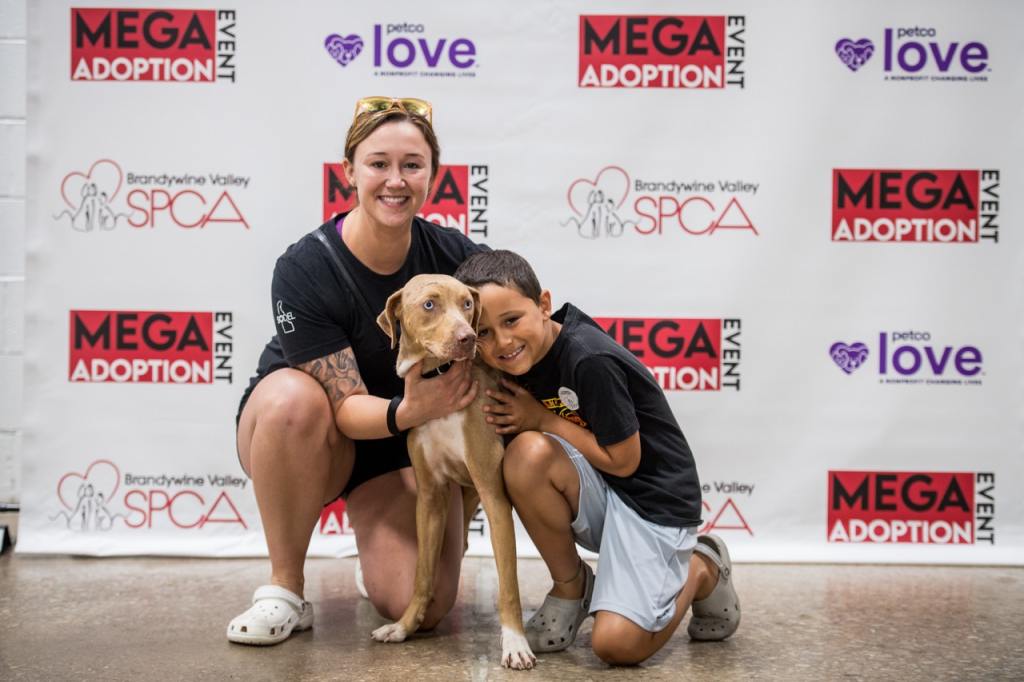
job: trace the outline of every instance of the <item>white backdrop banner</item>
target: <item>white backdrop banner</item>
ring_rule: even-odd
[[[659,381],[694,451],[703,487],[704,529],[724,535],[738,561],[1024,563],[1024,250],[1021,210],[1024,6],[1008,2],[561,2],[417,3],[251,2],[225,6],[163,0],[158,3],[30,3],[28,233],[24,471],[18,552],[246,556],[266,553],[251,483],[236,462],[233,422],[239,398],[274,327],[268,294],[273,264],[283,249],[355,200],[338,167],[355,100],[366,95],[414,96],[432,101],[444,167],[423,215],[497,248],[515,249],[530,260],[557,303],[573,301],[644,362]],[[342,501],[325,509],[310,554],[343,556],[356,550]],[[490,552],[483,515],[474,520],[472,552]],[[520,531],[520,554],[537,554]]]

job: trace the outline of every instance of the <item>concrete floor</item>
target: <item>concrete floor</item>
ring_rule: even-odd
[[[23,557],[8,552],[0,557],[0,680],[448,680],[587,680],[591,679],[794,680],[870,679],[927,680],[1024,680],[1024,569],[933,567],[738,565],[734,573],[744,610],[742,626],[733,638],[723,643],[690,643],[683,626],[660,653],[637,669],[608,668],[590,650],[590,620],[568,652],[542,655],[534,672],[508,672],[499,666],[498,626],[493,606],[496,578],[491,559],[465,560],[459,603],[437,630],[402,644],[377,644],[368,633],[384,621],[354,590],[354,560],[310,560],[307,565],[307,595],[316,605],[315,627],[273,648],[256,648],[229,644],[223,635],[227,622],[244,608],[253,588],[265,579],[269,565],[263,560],[94,559]],[[542,562],[522,559],[519,571],[526,614],[538,606],[548,585]]]

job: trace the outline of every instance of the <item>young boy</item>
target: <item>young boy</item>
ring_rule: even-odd
[[[584,618],[594,612],[593,650],[609,664],[635,664],[649,658],[667,642],[692,604],[693,615],[687,632],[696,640],[721,640],[733,634],[740,621],[739,603],[731,581],[731,562],[723,540],[713,535],[697,536],[701,509],[700,486],[692,454],[661,390],[649,371],[587,316],[569,303],[552,315],[550,291],[542,290],[530,265],[515,253],[501,250],[471,255],[457,270],[455,277],[479,290],[482,311],[477,344],[483,361],[519,381],[502,380],[505,391],[489,393],[494,403],[484,408],[499,434],[516,435],[507,446],[504,462],[505,485],[515,508],[550,571],[554,586],[525,628],[533,652],[560,651],[571,645]],[[597,576],[577,554],[576,544],[599,553]]]

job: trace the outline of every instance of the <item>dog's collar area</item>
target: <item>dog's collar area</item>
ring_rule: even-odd
[[[440,376],[448,372],[454,364],[454,361],[448,361],[447,363],[443,364],[432,370],[421,374],[421,378],[432,378]]]

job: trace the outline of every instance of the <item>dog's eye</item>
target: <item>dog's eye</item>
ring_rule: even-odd
[[[467,299],[464,304],[464,308],[468,310],[472,308],[473,304],[472,299]]]
[[[423,303],[423,308],[426,310],[432,310],[434,307],[434,303],[432,300],[428,300]]]

